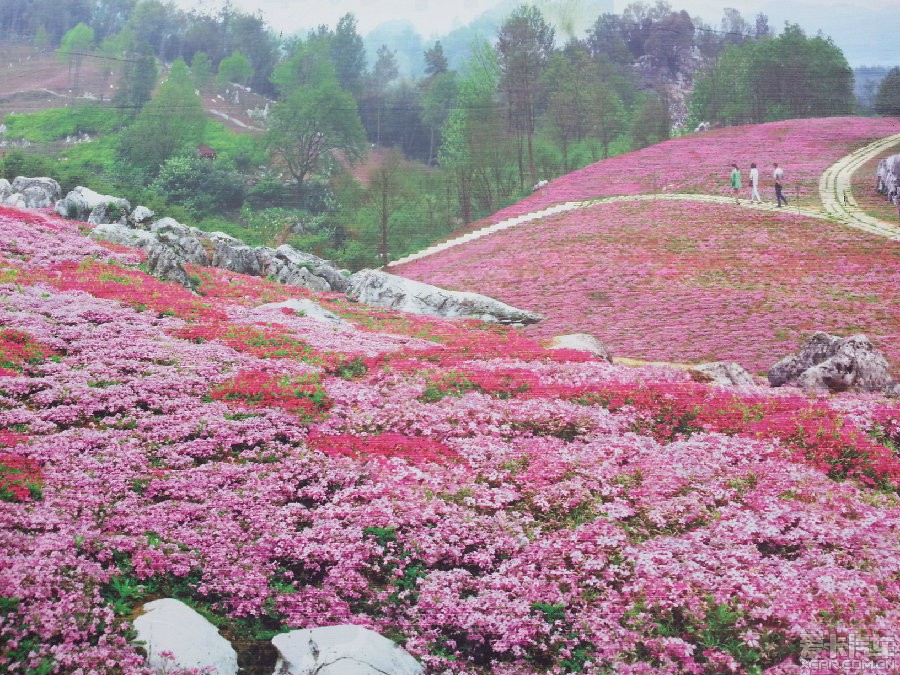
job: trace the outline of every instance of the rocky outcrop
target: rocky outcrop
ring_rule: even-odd
[[[756,382],[748,371],[735,362],[718,361],[698,365],[690,369],[692,377],[695,381],[704,382],[725,386],[740,387],[755,386]]]
[[[147,254],[147,271],[154,276],[162,280],[175,282],[188,288],[192,288],[192,284],[179,258],[174,250],[153,233],[142,230],[138,230],[118,223],[104,223],[96,226],[91,232],[89,236],[96,240],[103,240],[131,247],[143,251]]]
[[[879,160],[876,175],[876,190],[880,193],[885,194],[890,201],[895,204],[900,204],[900,154],[896,154]]]
[[[61,189],[57,181],[47,177],[35,177],[31,178],[19,176],[15,178],[11,184],[4,179],[0,183],[0,203],[18,208],[46,208],[52,206],[61,194]]]
[[[274,675],[420,675],[424,672],[422,666],[408,653],[388,639],[373,631],[354,625],[337,625],[319,628],[293,631],[276,636],[272,641],[279,654]]]
[[[449,318],[468,318],[507,324],[530,324],[542,320],[541,315],[525,310],[518,309],[490,297],[474,293],[451,291],[394,275],[379,270],[365,269],[352,275],[347,293],[350,298],[362,303],[420,314]]]
[[[769,383],[774,387],[786,385],[810,389],[826,389],[832,391],[893,391],[895,387],[894,379],[890,376],[887,360],[865,335],[860,334],[847,338],[836,337],[820,331],[811,336],[798,353],[781,359],[768,372]]]
[[[65,198],[55,202],[55,211],[63,217],[71,219],[85,221],[91,224],[125,223],[130,209],[130,203],[126,199],[100,194],[88,188],[78,185],[74,190],[70,191]]]
[[[207,266],[211,264],[210,258],[202,242],[207,233],[198,229],[184,225],[171,218],[164,218],[149,225],[148,229],[150,233],[156,235],[159,241],[169,247],[180,262]]]
[[[269,258],[269,275],[272,279],[288,285],[296,285],[311,288],[316,279],[321,279],[327,286],[324,290],[344,292],[349,288],[349,278],[331,262],[308,253],[299,251],[288,245],[282,245],[273,251]]]
[[[318,291],[344,291],[349,283],[345,275],[328,261],[297,251],[287,244],[275,249],[264,247],[252,247],[237,239],[221,232],[209,233],[180,223],[171,218],[164,218],[139,228],[121,223],[100,223],[92,231],[90,237],[137,248],[148,253],[147,263],[150,273],[164,280],[177,282],[189,288],[193,288],[191,279],[184,269],[185,264],[220,267],[234,272],[256,276],[267,276],[283,283]]]
[[[578,333],[557,336],[553,337],[547,346],[548,349],[554,350],[563,349],[581,351],[587,352],[604,361],[608,362],[612,362],[611,354],[605,345],[595,337],[589,334]]]
[[[163,673],[184,669],[206,669],[218,675],[236,675],[238,671],[237,654],[231,645],[208,620],[180,601],[166,597],[143,605],[144,612],[133,621],[138,641],[142,642],[147,653],[146,665],[151,671]]]

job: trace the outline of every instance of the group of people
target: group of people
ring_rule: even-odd
[[[778,163],[773,163],[773,175],[775,194],[778,207],[787,206],[788,202],[787,198],[783,195],[783,184],[784,174],[783,170]],[[759,170],[756,163],[751,163],[749,177],[750,181],[751,193],[750,200],[756,202],[762,202],[758,189],[759,183]],[[730,180],[730,185],[733,191],[735,199],[735,203],[739,203],[739,192],[742,187],[742,183],[741,172],[737,164],[733,162]]]

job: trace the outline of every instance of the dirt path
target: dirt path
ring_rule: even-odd
[[[856,205],[850,186],[853,172],[872,158],[894,145],[900,143],[900,134],[895,134],[870,144],[841,159],[823,172],[819,187],[822,209],[786,207],[785,211],[813,218],[836,220],[845,225],[894,240],[900,240],[900,230],[897,226],[867,215]],[[552,215],[602,204],[626,201],[649,201],[668,200],[734,204],[733,197],[710,195],[661,193],[655,194],[619,196],[565,203],[505,220],[432,246],[389,263],[388,267],[399,265],[426,257],[505,229],[517,226]],[[777,212],[782,211],[773,204],[740,200],[740,207]]]

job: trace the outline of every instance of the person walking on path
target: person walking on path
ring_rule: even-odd
[[[777,162],[773,164],[774,167],[773,176],[775,188],[775,192],[777,201],[777,207],[782,207],[782,201],[786,207],[789,202],[783,194],[783,179],[784,173],[782,168],[780,168]]]
[[[739,191],[742,187],[741,174],[737,164],[733,162],[730,178],[730,185],[733,191],[735,199],[735,204],[739,203]]]
[[[751,201],[758,202],[762,202],[758,189],[759,177],[759,172],[756,163],[751,163],[750,174],[751,197]]]

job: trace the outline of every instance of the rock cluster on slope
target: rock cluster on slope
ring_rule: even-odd
[[[865,335],[859,334],[846,338],[831,335],[818,330],[807,341],[797,353],[781,359],[768,372],[768,379],[771,386],[795,386],[807,389],[826,389],[833,392],[846,391],[881,391],[891,394],[896,393],[897,385],[890,374],[887,360]]]
[[[14,179],[12,183],[5,179],[0,179],[0,203],[18,208],[46,208],[52,206],[61,194],[61,188],[56,180],[46,177],[27,177],[19,176]]]

